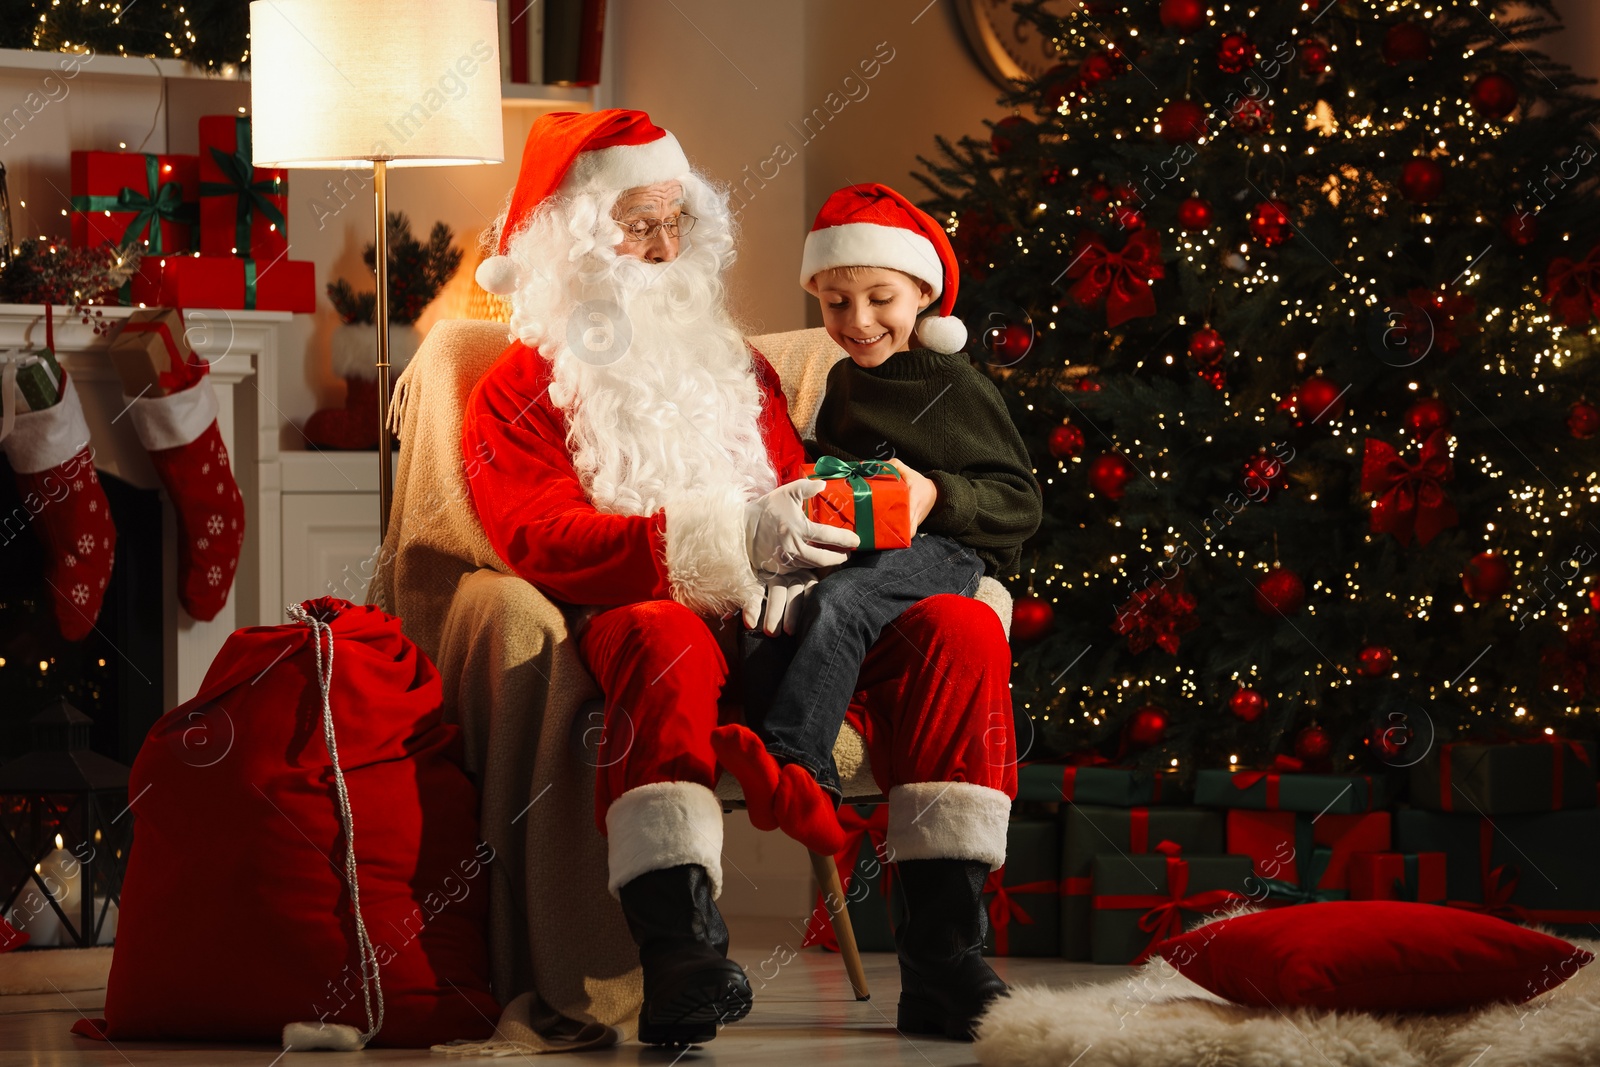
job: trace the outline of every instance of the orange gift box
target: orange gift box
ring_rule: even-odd
[[[894,467],[882,461],[847,462],[831,456],[822,456],[807,469],[807,476],[824,478],[824,489],[807,501],[807,514],[811,521],[855,531],[861,538],[860,551],[910,547],[912,532],[909,486]],[[866,523],[866,529],[858,524],[858,509]]]

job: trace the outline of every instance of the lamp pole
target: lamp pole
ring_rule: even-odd
[[[390,381],[388,318],[387,259],[386,160],[378,159],[374,162],[374,193],[376,240],[375,271],[376,275],[377,377],[379,433],[379,480],[380,542],[386,539],[390,515],[392,490],[391,457],[392,444],[388,416]]]

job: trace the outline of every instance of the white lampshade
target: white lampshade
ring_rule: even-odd
[[[496,0],[255,0],[250,4],[252,145],[256,166],[338,168],[381,159],[396,167],[502,162],[503,142]]]

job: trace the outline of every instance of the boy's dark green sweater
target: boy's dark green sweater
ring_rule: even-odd
[[[849,358],[840,359],[831,367],[813,438],[804,442],[809,458],[831,455],[850,461],[899,459],[937,484],[938,500],[918,530],[948,536],[973,548],[990,576],[1008,576],[1018,566],[1021,543],[1036,531],[1042,519],[1042,492],[1032,472],[1028,453],[995,385],[961,353],[946,355],[922,348],[894,354],[876,368],[862,368]]]

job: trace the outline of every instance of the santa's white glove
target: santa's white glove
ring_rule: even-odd
[[[806,516],[805,501],[823,490],[824,484],[821,479],[800,478],[779,487],[760,498],[746,504],[746,541],[750,564],[758,579],[762,580],[801,569],[821,567],[844,563],[848,552],[859,547],[860,539],[855,532],[814,522]]]
[[[767,636],[776,636],[780,627],[783,633],[791,635],[795,632],[803,599],[819,581],[815,572],[805,569],[767,579],[763,590],[744,605],[743,616],[745,627],[754,631],[758,625]],[[761,610],[764,597],[765,611]]]

